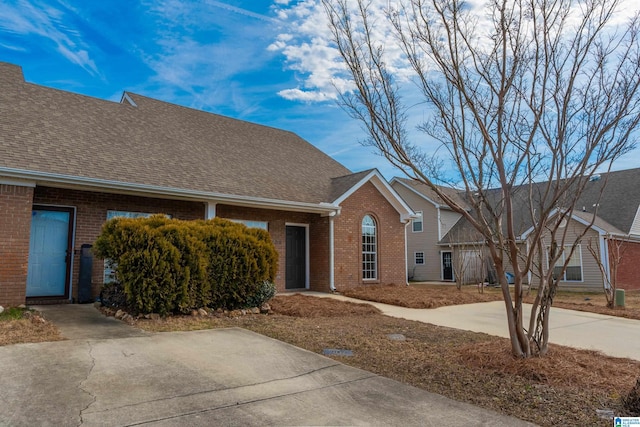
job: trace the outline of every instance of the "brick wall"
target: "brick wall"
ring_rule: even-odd
[[[80,250],[82,244],[93,244],[100,232],[102,225],[106,220],[107,210],[170,214],[173,218],[189,220],[205,218],[205,204],[198,202],[192,202],[114,194],[44,187],[36,187],[33,199],[33,204],[71,206],[76,208],[74,250],[74,263],[72,271],[72,297],[77,300],[77,292],[79,272]],[[92,293],[94,297],[98,295],[103,281],[104,264],[102,260],[94,259],[92,275]]]
[[[337,290],[371,283],[380,284],[394,284],[401,285],[406,283],[405,260],[405,224],[402,224],[398,213],[377,190],[373,184],[367,183],[342,203],[342,213],[334,219],[335,285]],[[374,217],[377,226],[378,260],[378,280],[362,280],[361,228],[362,218],[368,213]]]
[[[317,214],[250,208],[226,205],[216,205],[216,215],[221,218],[243,220],[266,221],[268,225],[268,229],[275,247],[279,255],[279,266],[275,282],[278,292],[285,292],[286,227],[286,223],[303,224],[309,225],[309,289],[316,291],[329,291],[329,245],[328,218]]]
[[[620,260],[618,265],[617,280],[617,288],[628,290],[636,290],[640,289],[640,243],[634,242],[622,242],[620,248]],[[615,259],[616,241],[611,241],[609,245],[610,262]]]
[[[0,184],[0,306],[16,306],[25,303],[31,217],[33,193],[34,188],[11,185]]]

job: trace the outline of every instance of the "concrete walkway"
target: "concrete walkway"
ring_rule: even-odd
[[[144,331],[140,330],[112,317],[105,316],[91,304],[66,304],[62,305],[43,305],[30,307],[40,312],[44,318],[54,323],[61,333],[64,338],[72,340],[83,339],[105,339],[124,338],[149,335]]]
[[[598,351],[611,356],[640,360],[640,321],[592,313],[556,308],[552,308],[550,320],[550,342],[571,347]],[[432,309],[414,309],[348,298],[340,295],[315,292],[306,292],[303,294],[371,304],[381,310],[384,315],[459,329],[485,333],[496,336],[509,338],[506,316],[505,304],[501,301],[451,306]],[[529,320],[530,305],[525,305],[525,322]]]
[[[531,424],[468,404],[459,402],[358,369],[344,365],[334,360],[252,332],[236,328],[173,333],[145,333],[120,322],[107,319],[92,306],[67,305],[43,309],[44,315],[55,323],[70,340],[35,344],[22,344],[0,347],[0,426],[66,426],[70,425],[109,426],[150,425],[154,426],[271,425],[506,426],[527,426]]]

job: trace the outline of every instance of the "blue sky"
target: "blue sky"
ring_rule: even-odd
[[[50,0],[3,0],[0,4],[0,60],[22,65],[26,81],[118,102],[123,90],[190,107],[279,128],[293,131],[354,171],[376,167],[389,179],[398,173],[381,157],[359,143],[365,136],[359,125],[337,106],[335,87],[345,87],[348,83],[340,79],[341,66],[335,52],[330,46],[324,14],[318,0],[110,0],[106,1]],[[640,152],[636,150],[619,161],[614,169],[637,167]],[[426,152],[432,152],[437,148],[426,143]],[[417,111],[418,120],[424,119],[424,112]],[[373,0],[384,5],[388,0]]]
[[[107,1],[37,0],[3,0],[0,4],[0,60],[22,65],[26,81],[118,102],[124,90],[187,106],[295,132],[354,171],[377,167],[389,179],[396,174],[381,157],[359,143],[364,137],[359,125],[338,107],[332,97],[304,99],[284,95],[286,91],[298,88],[305,77],[288,60],[281,50],[272,46],[289,27],[290,18],[281,11],[291,5],[260,0],[191,1],[187,0],[154,1],[112,0]]]

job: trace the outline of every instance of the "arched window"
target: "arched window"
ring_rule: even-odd
[[[362,279],[377,279],[377,242],[376,223],[373,217],[369,215],[365,215],[362,221]]]

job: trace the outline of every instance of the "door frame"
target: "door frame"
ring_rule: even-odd
[[[65,291],[64,295],[54,296],[33,296],[27,297],[27,299],[44,300],[59,300],[64,299],[71,300],[73,293],[72,285],[73,281],[73,267],[75,260],[75,241],[77,209],[75,206],[34,203],[31,210],[45,210],[63,212],[69,212],[70,214],[67,244],[69,255],[69,261],[66,267],[66,276]],[[25,285],[25,292],[26,290],[26,283]]]
[[[309,289],[310,281],[310,253],[309,230],[309,224],[299,223],[285,222],[285,257],[285,264],[286,262],[286,253],[287,249],[286,244],[286,227],[290,226],[297,227],[301,227],[305,229],[305,284],[304,288],[300,288],[292,289],[293,292],[297,289]],[[284,271],[285,273],[285,289],[286,287],[286,263],[285,265]]]
[[[440,251],[440,260],[441,280],[444,281],[455,281],[455,271],[453,267],[453,251],[451,250],[444,250]],[[444,254],[448,252],[451,256],[451,279],[445,279],[444,276]]]

